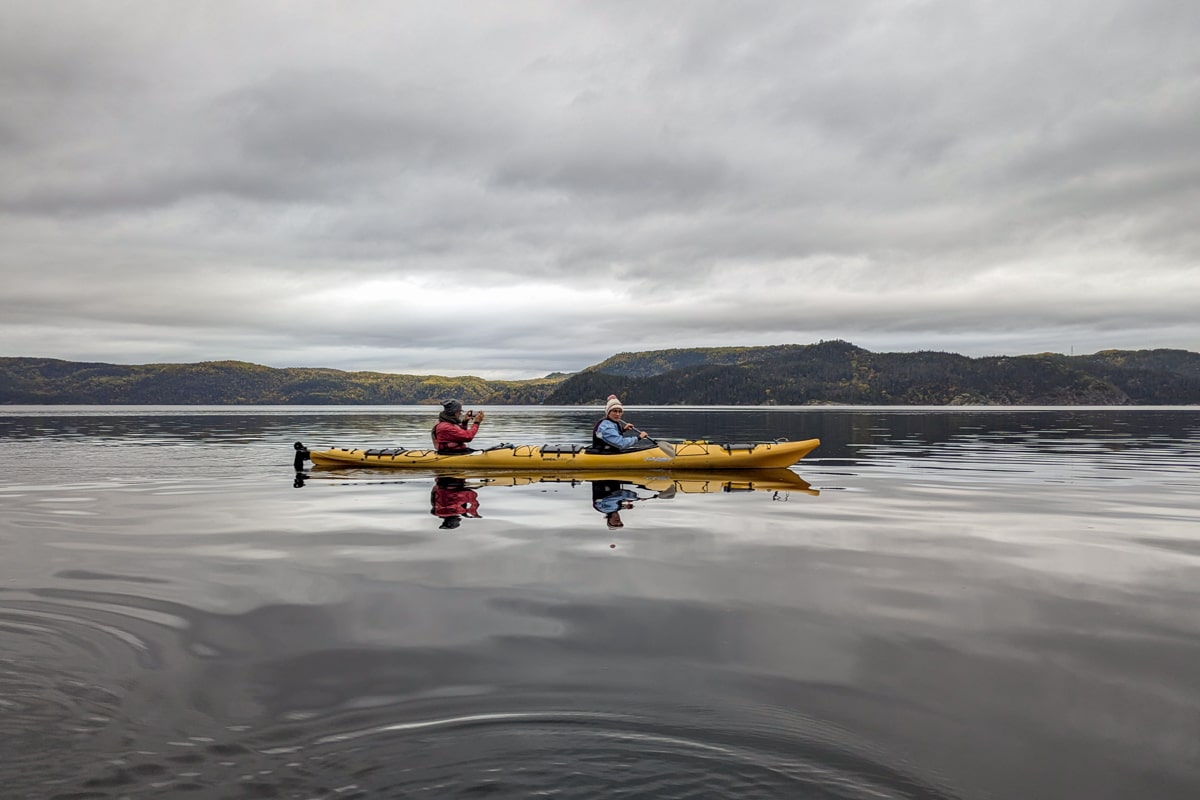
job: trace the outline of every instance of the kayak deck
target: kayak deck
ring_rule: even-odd
[[[819,438],[795,442],[787,441],[738,444],[721,444],[704,441],[685,441],[673,446],[673,455],[658,446],[609,454],[590,452],[584,445],[503,445],[467,454],[444,455],[432,450],[411,450],[403,448],[357,449],[334,448],[309,451],[298,441],[295,446],[298,470],[306,457],[319,466],[364,466],[399,469],[430,468],[450,468],[498,470],[647,470],[771,469],[789,467],[820,446]]]

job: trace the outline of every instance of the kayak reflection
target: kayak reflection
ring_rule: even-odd
[[[785,468],[768,469],[713,471],[647,471],[643,473],[627,470],[545,471],[482,472],[474,475],[459,472],[449,473],[481,485],[514,486],[548,483],[567,483],[573,485],[585,483],[614,483],[638,487],[664,498],[676,493],[697,494],[756,491],[795,492],[816,496],[820,492],[793,471]]]
[[[306,473],[296,472],[296,480],[300,485],[312,478],[338,478],[353,482],[370,477],[388,478],[378,483],[407,483],[422,476],[460,479],[465,486],[476,489],[486,486],[523,486],[547,483],[577,485],[598,481],[614,481],[638,486],[660,495],[667,491],[694,494],[764,491],[801,493],[815,496],[820,493],[798,474],[786,468],[739,470],[619,470],[487,470],[475,472],[458,469],[415,471],[409,473],[406,480],[393,480],[394,472],[382,469],[333,467],[314,465]]]
[[[456,529],[467,519],[481,519],[479,491],[491,487],[517,487],[544,484],[590,485],[593,509],[603,515],[608,528],[624,527],[621,513],[646,500],[668,500],[679,494],[705,494],[743,492],[770,492],[773,500],[784,500],[793,494],[819,495],[819,491],[792,470],[768,469],[716,471],[677,471],[655,470],[640,472],[628,470],[537,471],[507,471],[489,470],[473,473],[457,470],[433,470],[423,473],[434,478],[430,498],[430,514],[441,520],[440,529]],[[367,468],[351,469],[314,465],[308,473],[296,472],[294,486],[302,488],[308,480],[337,477],[352,484],[405,483],[412,481],[370,480],[383,474],[393,475],[387,471]]]

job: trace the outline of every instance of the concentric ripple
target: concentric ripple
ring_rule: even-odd
[[[380,792],[436,794],[457,797],[487,795],[508,797],[551,796],[568,798],[603,797],[874,798],[949,797],[948,792],[888,764],[882,758],[833,738],[829,729],[811,724],[807,730],[728,727],[718,729],[621,714],[578,712],[477,714],[407,722],[330,734],[313,743],[316,749],[330,748],[348,761],[362,752],[405,752],[404,769],[374,772],[360,787],[368,797]]]
[[[3,773],[11,789],[11,780],[27,775],[25,768],[44,768],[47,753],[70,754],[91,743],[118,716],[122,700],[107,671],[116,662],[135,663],[137,640],[125,632],[121,632],[61,609],[53,611],[31,607],[10,606],[0,611],[0,716],[4,723]]]
[[[785,730],[761,726],[712,728],[622,713],[561,710],[471,713],[431,717],[351,728],[327,719],[312,719],[270,730],[236,732],[222,742],[205,738],[167,743],[161,751],[132,753],[76,787],[81,793],[116,787],[122,797],[149,797],[163,791],[187,791],[189,797],[390,798],[394,797],[603,798],[833,798],[844,800],[867,798],[949,798],[955,796],[932,781],[890,764],[883,757],[842,741],[818,724],[800,736],[796,724]]]

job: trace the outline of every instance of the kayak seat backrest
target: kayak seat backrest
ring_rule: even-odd
[[[741,450],[753,450],[757,445],[754,443],[735,443],[731,444],[724,444],[720,446],[726,451]]]
[[[569,454],[571,455],[579,453],[585,450],[585,446],[578,444],[544,444],[541,448],[541,454]]]

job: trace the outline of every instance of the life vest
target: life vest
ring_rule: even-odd
[[[445,479],[439,478],[435,486],[431,491],[431,514],[443,518],[451,516],[463,516],[471,518],[480,518],[477,492],[473,489],[468,488],[461,479]]]
[[[623,450],[610,444],[601,438],[598,433],[599,426],[609,417],[605,416],[596,423],[593,429],[593,436],[591,450],[597,453],[616,453],[623,452]],[[620,433],[620,425],[616,423],[618,428],[618,433]]]
[[[437,439],[437,428],[442,424],[457,424],[447,422],[444,420],[439,420],[431,430],[431,438],[434,450],[440,454],[457,454],[474,452],[474,449],[469,447],[466,442],[446,442],[439,446]],[[457,423],[461,428],[466,429],[466,423]]]

